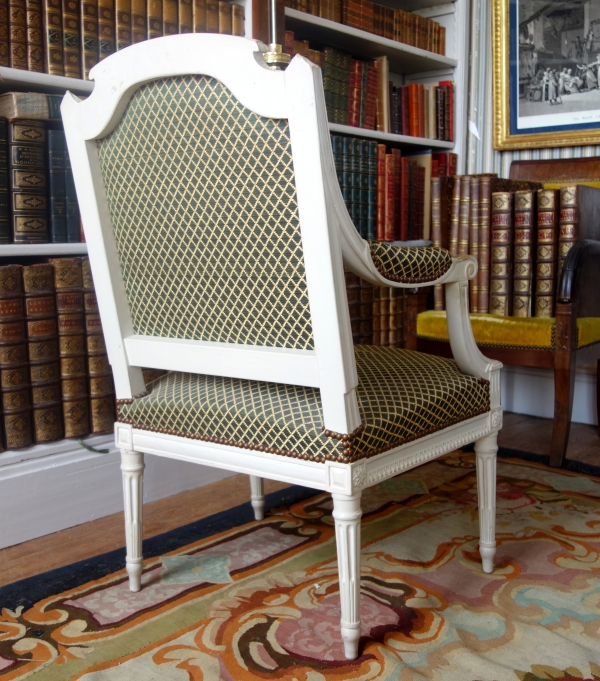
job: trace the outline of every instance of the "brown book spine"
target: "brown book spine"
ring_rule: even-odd
[[[386,154],[385,159],[385,207],[384,230],[384,240],[392,242],[395,238],[394,230],[395,224],[395,159],[392,154]]]
[[[232,12],[232,33],[234,36],[245,37],[245,29],[244,6],[232,2],[231,8]]]
[[[207,29],[207,0],[193,0],[193,33],[204,33]]]
[[[132,44],[136,44],[147,39],[148,30],[147,23],[147,7],[146,0],[132,0],[131,7],[131,22]]]
[[[577,240],[579,223],[579,208],[578,185],[568,185],[560,187],[560,213],[558,246],[557,282],[560,278],[564,261],[573,244]]]
[[[44,0],[43,9],[43,15],[44,63],[46,72],[52,75],[64,75],[63,52],[63,36],[62,23],[61,0]]]
[[[232,26],[231,7],[230,3],[223,0],[219,0],[218,4],[219,20],[219,34],[232,35]]]
[[[385,214],[386,192],[385,174],[386,148],[384,144],[378,144],[377,169],[377,240],[384,240],[385,236]]]
[[[536,198],[535,191],[515,191],[514,202],[514,239],[513,262],[513,295],[512,314],[516,317],[531,317],[532,307],[533,267],[533,241],[536,224],[535,216]]]
[[[218,0],[207,0],[206,5],[206,32],[211,33],[219,33],[219,9]]]
[[[372,339],[371,343],[374,345],[380,345],[381,339],[381,333],[380,326],[381,322],[380,305],[380,297],[381,287],[377,286],[373,286],[373,295],[372,310],[373,314],[372,327]]]
[[[147,11],[148,39],[159,37],[163,36],[163,8],[161,0],[147,0]]]
[[[83,75],[84,79],[89,80],[89,71],[99,62],[98,29],[98,0],[81,0],[80,6],[81,18],[81,55]]]
[[[479,248],[478,259],[479,263],[478,278],[479,297],[478,308],[479,313],[485,314],[489,312],[489,291],[490,269],[490,250],[491,228],[491,185],[492,175],[487,175],[480,178],[479,201],[480,208],[479,215]]]
[[[550,189],[543,189],[537,191],[537,233],[535,275],[536,282],[535,289],[535,317],[543,317],[550,318],[554,316],[555,291],[556,278],[558,229],[560,197],[558,190]]]
[[[10,52],[9,29],[9,4],[8,0],[0,0],[0,66],[10,67]]]
[[[389,323],[390,315],[390,304],[389,287],[379,287],[379,307],[378,311],[379,315],[379,341],[378,345],[387,347],[389,344],[389,337],[390,327]]]
[[[81,262],[79,258],[52,259],[55,285],[60,357],[60,374],[63,408],[64,433],[66,438],[81,438],[89,433],[89,411],[85,346],[84,295]]]
[[[458,256],[469,255],[469,237],[470,215],[470,203],[471,181],[470,176],[462,176],[460,184],[460,199],[459,220],[458,243]]]
[[[490,289],[490,313],[495,315],[510,316],[511,312],[512,257],[513,225],[513,195],[509,192],[493,192],[492,197],[491,228],[491,266]]]
[[[26,0],[9,0],[9,34],[10,56],[10,67],[18,69],[27,70],[28,66],[27,59],[27,32],[26,9]]]
[[[81,54],[80,35],[79,4],[77,0],[62,0],[63,44],[63,60],[65,76],[75,78],[81,78]]]
[[[346,269],[344,273],[345,279],[346,291],[349,309],[349,313],[352,335],[354,345],[359,344],[360,340],[360,313],[361,309],[360,292],[361,281],[359,277]]]
[[[163,0],[163,36],[176,35],[178,31],[178,0]]]
[[[116,49],[115,40],[115,0],[98,0],[98,31],[99,53],[99,61],[114,53]]]
[[[360,284],[360,344],[372,344],[374,331],[373,327],[374,311],[373,307],[374,303],[374,291],[375,287],[371,284],[361,279]]]
[[[40,444],[60,440],[63,436],[63,427],[57,330],[56,302],[53,267],[49,264],[38,264],[23,267],[23,275],[30,369],[33,437],[35,443]]]
[[[41,0],[26,0],[27,45],[27,54],[28,70],[42,73],[44,69],[43,34],[42,11],[42,4]]]
[[[442,247],[441,218],[441,177],[432,177],[431,196],[431,234],[434,247]],[[443,285],[434,285],[434,310],[443,310],[444,306]]]
[[[470,198],[469,210],[470,214],[469,221],[469,253],[476,258],[479,264],[479,215],[480,207],[479,203],[480,181],[480,177],[471,177]],[[469,281],[470,312],[479,313],[479,293],[478,278],[476,277]]]
[[[191,33],[193,32],[193,7],[192,0],[179,0],[178,13],[178,30],[180,34]]]
[[[449,250],[453,257],[458,257],[458,251],[459,227],[461,201],[461,176],[456,176],[454,179],[454,183],[451,200],[450,221],[450,227]]]
[[[131,45],[131,0],[115,0],[115,8],[116,18],[115,27],[116,49],[119,51]]]

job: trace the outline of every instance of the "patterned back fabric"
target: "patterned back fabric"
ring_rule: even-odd
[[[140,335],[304,349],[314,348],[306,282],[288,124],[286,120],[265,119],[245,108],[222,83],[212,78],[197,75],[162,79],[145,84],[135,93],[115,131],[96,143],[135,334]]]

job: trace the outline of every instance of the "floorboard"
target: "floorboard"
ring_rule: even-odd
[[[18,545],[0,551],[0,586],[109,551],[122,547],[124,538],[123,515],[119,513]],[[206,486],[147,504],[144,508],[144,538],[151,537],[246,502],[250,499],[249,481],[246,475],[236,475]],[[516,414],[505,413],[503,429],[498,437],[500,445],[539,454],[548,454],[552,428],[552,420]],[[597,427],[573,423],[569,445],[568,458],[600,466],[600,440]],[[274,492],[288,485],[272,481],[265,481],[265,493]]]

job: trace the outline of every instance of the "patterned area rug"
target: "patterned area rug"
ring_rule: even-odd
[[[35,681],[256,681],[260,680],[333,681],[532,681],[574,679],[600,680],[600,479],[513,458],[499,459],[496,572],[488,576],[481,571],[477,543],[476,479],[473,453],[457,452],[367,490],[363,495],[362,630],[359,660],[345,661],[339,631],[339,602],[330,496],[322,493],[272,509],[267,518],[226,529],[145,561],[142,592],[130,594],[123,570],[65,589],[65,572],[60,572],[59,587],[34,602],[24,593],[26,582],[0,590],[0,681],[34,677]],[[51,582],[41,577],[47,591]]]

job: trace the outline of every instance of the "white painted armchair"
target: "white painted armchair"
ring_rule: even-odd
[[[92,70],[95,90],[85,102],[68,93],[61,107],[119,407],[114,436],[122,454],[126,517],[127,568],[131,591],[139,590],[142,571],[142,478],[145,452],[250,474],[255,517],[263,517],[263,477],[328,490],[333,497],[341,597],[341,630],[349,660],[358,655],[361,490],[476,440],[483,571],[492,572],[494,551],[496,435],[502,420],[499,398],[499,364],[482,357],[473,340],[467,309],[468,281],[477,272],[474,258],[453,259],[442,249],[399,249],[362,240],[351,223],[336,180],[328,130],[320,69],[298,55],[284,73],[267,69],[260,53],[267,48],[255,41],[225,36],[187,34],[143,42],[107,58]],[[374,284],[404,287],[446,283],[450,337],[456,362],[403,350],[368,346],[353,347],[343,273],[343,265]],[[142,380],[141,366],[169,370],[147,387]]]

